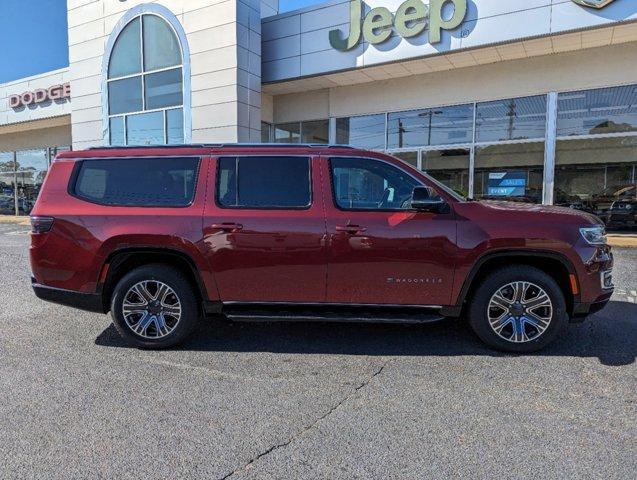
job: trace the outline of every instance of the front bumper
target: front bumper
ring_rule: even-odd
[[[613,293],[612,290],[597,298],[594,302],[586,303],[575,303],[573,307],[573,314],[571,318],[573,323],[577,323],[585,320],[588,316],[601,310],[608,304]]]
[[[97,293],[85,293],[45,286],[37,283],[33,276],[31,279],[33,289],[36,296],[41,299],[46,301],[87,311],[99,313],[106,313],[103,303],[101,294]]]

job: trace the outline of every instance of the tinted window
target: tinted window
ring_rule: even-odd
[[[337,206],[344,209],[391,210],[401,210],[411,208],[410,202],[413,190],[419,183],[404,171],[392,165],[378,160],[357,158],[334,158],[330,160],[331,165],[334,194]]]
[[[293,157],[255,156],[251,157],[221,158],[219,162],[219,169],[217,183],[217,198],[220,205],[228,207],[259,208],[297,208],[309,206],[311,201],[310,186],[310,176],[309,157]]]
[[[75,194],[90,201],[102,204],[124,206],[188,206],[192,201],[199,160],[195,158],[140,158],[136,159],[101,159],[82,161],[75,185]]]

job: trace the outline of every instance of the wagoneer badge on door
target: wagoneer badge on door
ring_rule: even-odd
[[[407,0],[399,6],[394,15],[385,7],[378,7],[371,9],[363,18],[363,2],[359,0],[351,0],[350,5],[350,21],[349,36],[345,38],[340,30],[333,30],[329,32],[329,39],[332,47],[341,51],[346,51],[355,47],[362,38],[371,44],[379,44],[389,39],[394,29],[402,38],[410,38],[418,35],[429,25],[429,42],[433,44],[441,42],[441,30],[451,30],[457,28],[467,15],[467,0],[430,0],[428,6],[420,0]],[[449,17],[443,16],[443,8],[446,4],[453,4],[453,14]]]

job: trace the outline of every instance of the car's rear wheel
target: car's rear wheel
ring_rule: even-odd
[[[553,341],[565,328],[568,322],[564,296],[555,279],[538,269],[523,264],[499,269],[490,273],[484,282],[475,291],[469,309],[469,322],[476,334],[491,347],[504,351],[522,353],[540,350]]]
[[[116,285],[111,301],[111,314],[116,328],[122,337],[131,345],[143,348],[166,348],[182,342],[192,331],[198,318],[198,312],[195,294],[190,284],[180,271],[167,265],[147,265],[135,269],[123,277]]]

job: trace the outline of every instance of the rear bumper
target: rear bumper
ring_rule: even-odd
[[[46,301],[87,311],[99,313],[105,313],[104,307],[101,294],[97,293],[85,293],[68,290],[45,286],[37,283],[32,277],[32,287],[36,296],[41,299]]]

